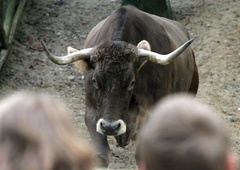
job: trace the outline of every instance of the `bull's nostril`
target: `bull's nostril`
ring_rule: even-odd
[[[96,126],[96,130],[97,132],[106,136],[115,136],[123,134],[126,132],[126,124],[121,120],[120,119],[116,121],[109,121],[102,119],[101,119],[97,122]]]
[[[119,129],[121,124],[119,123],[115,124],[117,125],[112,125],[112,128],[114,131]]]
[[[106,131],[111,132],[113,132],[119,129],[121,125],[120,123],[111,123],[107,124],[106,122],[106,124],[102,122],[100,124],[102,128]]]

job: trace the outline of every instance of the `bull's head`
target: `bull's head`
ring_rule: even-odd
[[[86,93],[87,107],[90,107],[96,110],[96,131],[104,135],[109,135],[116,136],[117,141],[120,146],[125,146],[134,134],[137,127],[137,123],[141,109],[138,105],[136,98],[135,100],[134,90],[137,73],[143,64],[140,62],[142,57],[147,57],[152,61],[165,66],[176,58],[190,45],[193,40],[190,40],[171,53],[166,55],[161,55],[157,53],[150,51],[150,45],[145,41],[140,42],[137,47],[133,45],[120,41],[105,43],[97,47],[84,49],[79,51],[70,47],[68,49],[69,54],[61,57],[51,54],[48,50],[43,42],[42,43],[43,49],[50,60],[57,64],[62,65],[78,61],[81,69],[85,70]]]

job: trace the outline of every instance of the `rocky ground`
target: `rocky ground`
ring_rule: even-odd
[[[79,134],[90,141],[83,119],[84,109],[84,90],[82,73],[71,64],[66,66],[59,66],[52,63],[46,58],[42,51],[39,40],[44,40],[49,48],[54,54],[61,55],[66,54],[66,47],[71,46],[80,49],[82,48],[87,35],[92,28],[99,22],[120,6],[120,1],[112,0],[71,0],[59,1],[55,0],[35,1],[33,0],[28,2],[13,47],[13,52],[7,59],[0,73],[0,98],[15,92],[22,90],[32,90],[50,94],[62,99],[70,109],[71,117],[74,124]],[[238,0],[171,0],[171,5],[177,20],[185,25],[191,36],[196,39],[192,45],[195,53],[200,76],[200,85],[197,100],[200,100],[214,107],[225,122],[229,128],[229,132],[231,136],[233,148],[238,155],[240,151],[240,44],[240,4]],[[124,168],[135,169],[134,152],[134,146],[133,144],[123,149],[117,147],[113,139],[110,138],[112,152],[110,168],[119,169]]]

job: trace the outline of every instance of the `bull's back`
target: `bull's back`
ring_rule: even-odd
[[[143,39],[147,40],[150,44],[153,51],[163,54],[168,53],[172,51],[177,47],[181,45],[186,42],[189,38],[186,30],[180,23],[164,18],[149,14],[139,10],[131,5],[127,5],[122,7],[115,11],[108,17],[95,26],[90,32],[86,40],[85,44],[85,48],[97,46],[99,44],[105,41],[124,41],[131,44],[136,45]]]

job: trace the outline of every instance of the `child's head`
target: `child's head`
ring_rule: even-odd
[[[139,137],[139,143],[137,147],[136,158],[139,169],[152,170],[226,170],[230,166],[228,161],[230,152],[229,143],[229,139],[223,123],[213,110],[211,110],[208,106],[194,100],[194,97],[178,96],[170,97],[164,100],[153,110],[141,131]]]
[[[88,170],[92,169],[94,164],[93,152],[89,145],[83,141],[76,135],[68,116],[67,111],[63,103],[49,96],[26,93],[22,93],[11,96],[0,102],[0,169],[9,170],[64,170],[62,169],[71,170],[78,170],[76,169]]]

